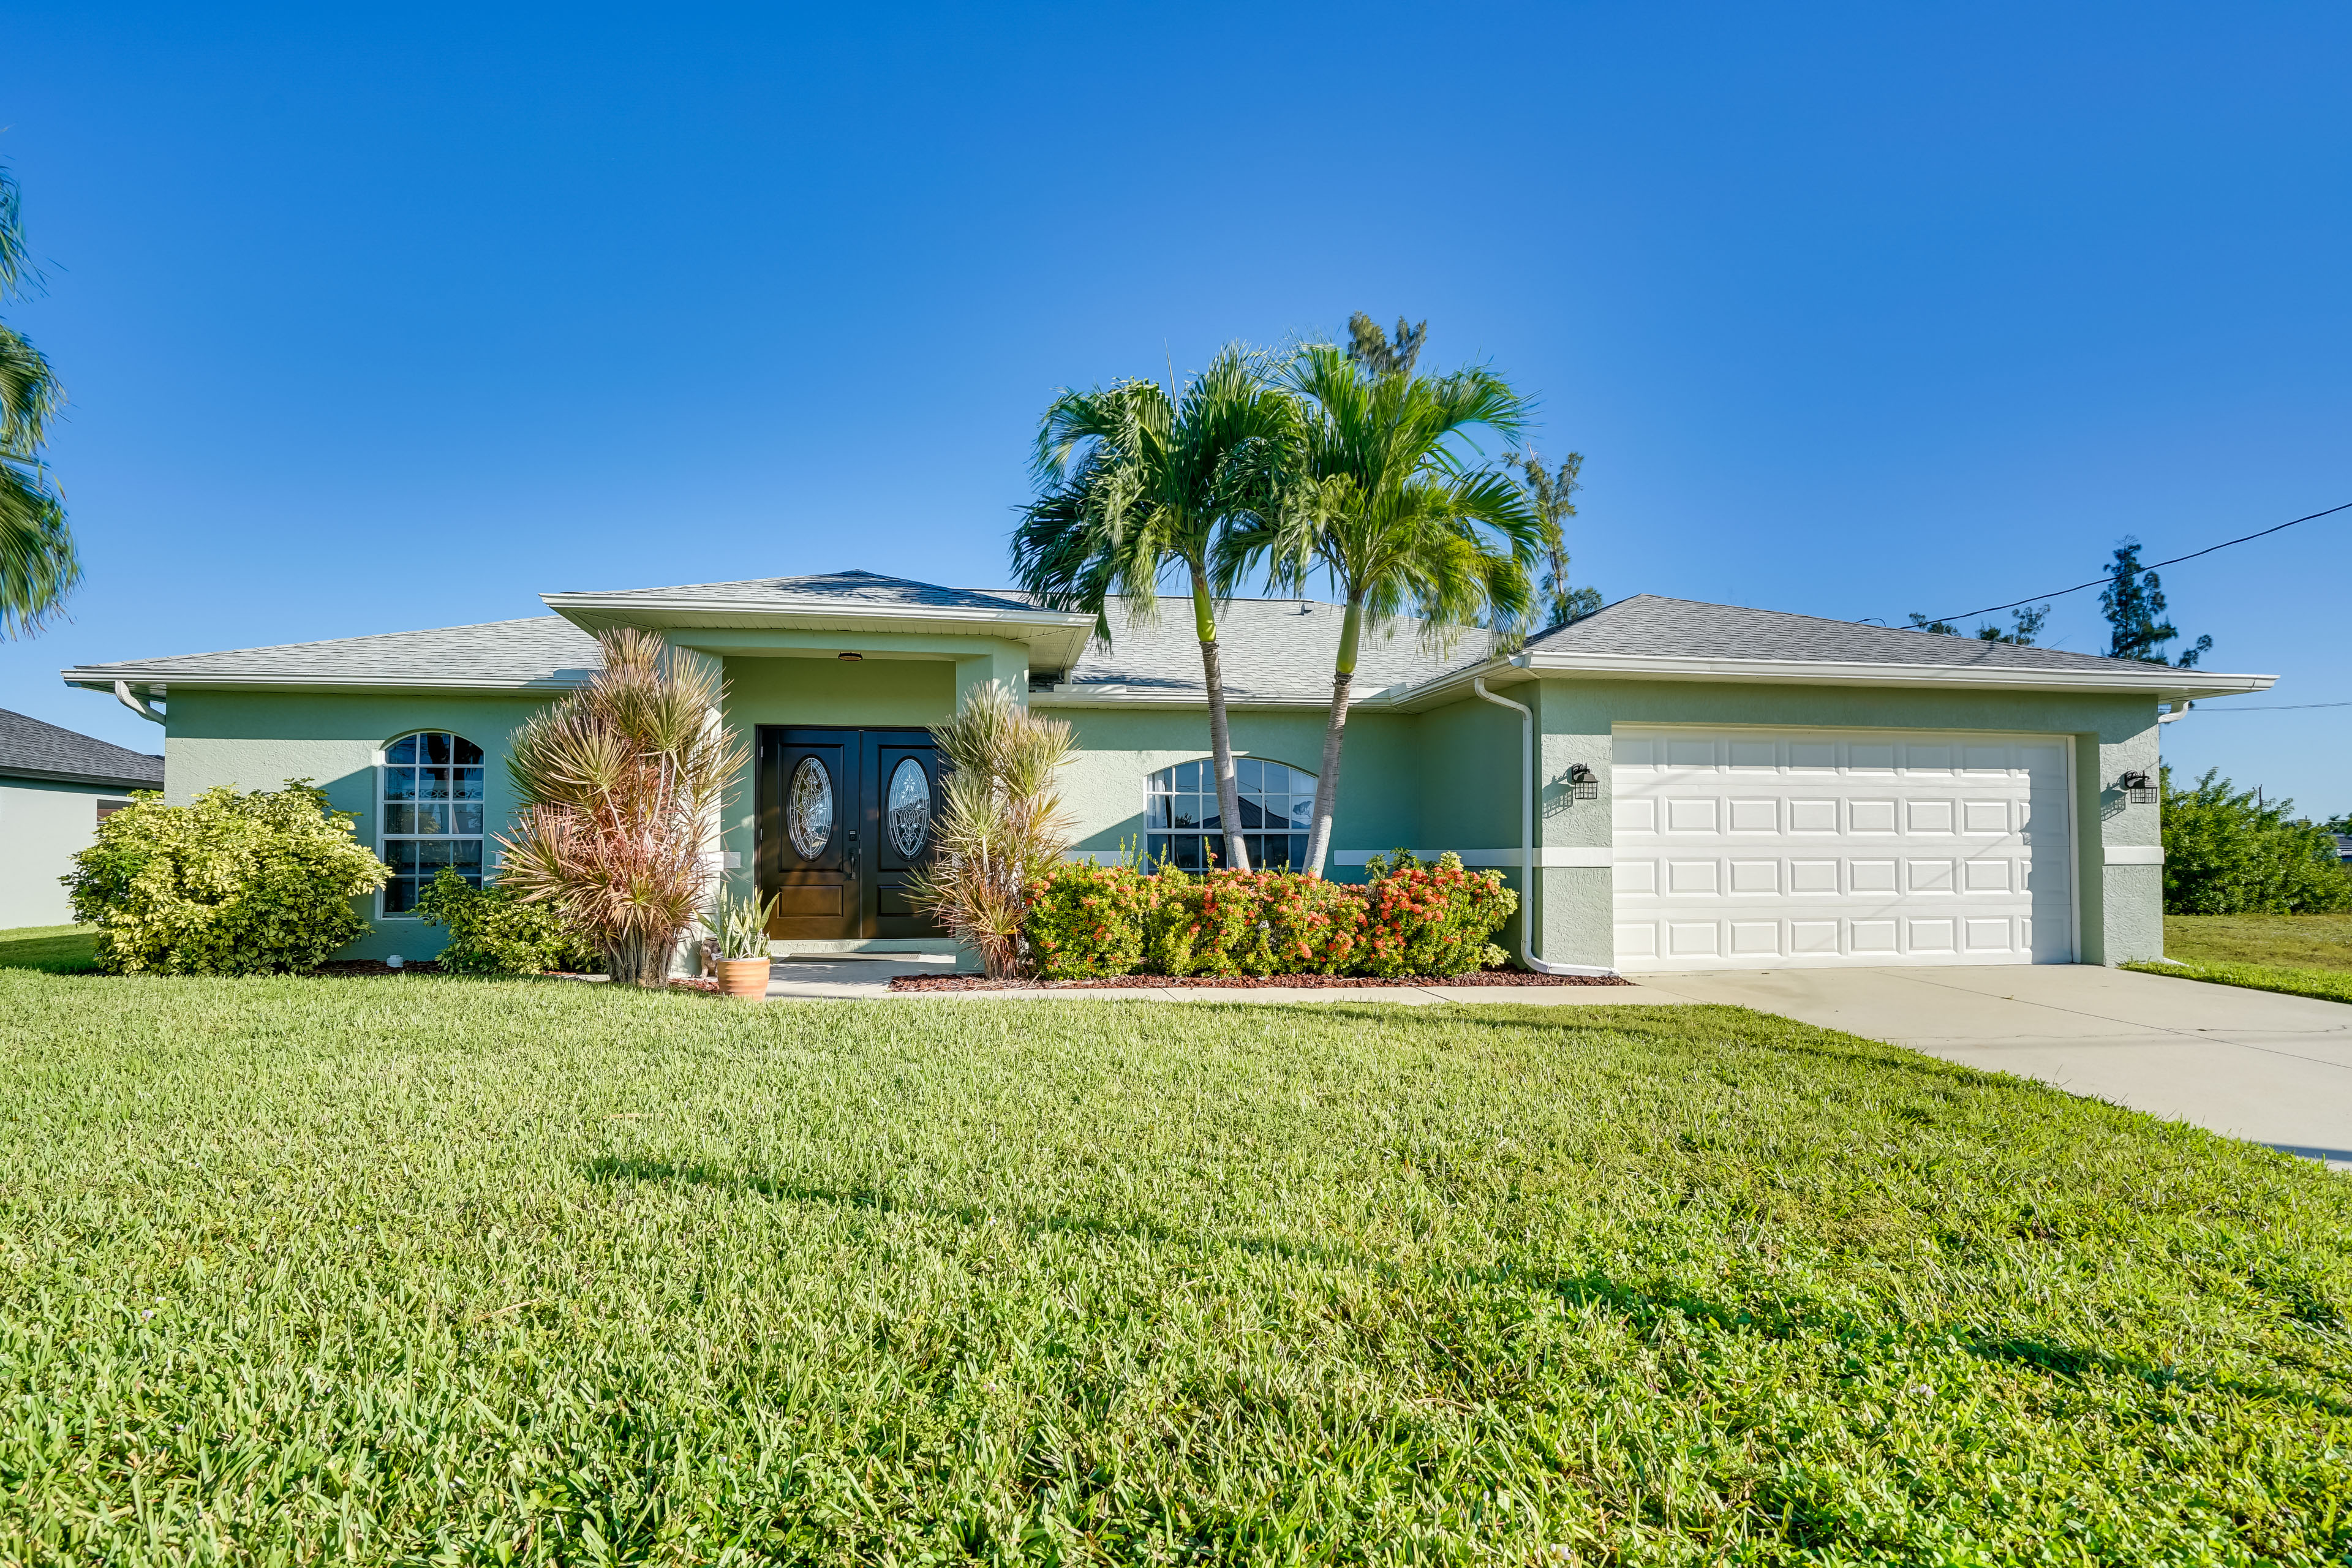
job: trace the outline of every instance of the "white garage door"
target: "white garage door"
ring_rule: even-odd
[[[1626,971],[2071,962],[2074,956],[2067,742],[2060,736],[1618,726],[1613,735],[1614,896],[1617,963]]]

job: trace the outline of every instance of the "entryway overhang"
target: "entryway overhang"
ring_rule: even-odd
[[[937,606],[811,600],[754,605],[730,600],[703,600],[688,594],[651,599],[641,591],[621,594],[562,593],[541,595],[551,609],[589,633],[628,625],[662,632],[671,641],[717,654],[807,656],[839,650],[890,658],[965,659],[1013,644],[1024,651],[1027,669],[1055,674],[1076,664],[1095,627],[1094,616],[1080,613],[969,605]]]

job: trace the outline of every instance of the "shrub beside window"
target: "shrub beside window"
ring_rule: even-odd
[[[291,780],[281,790],[239,794],[224,785],[205,792],[186,806],[165,805],[160,795],[143,792],[97,825],[96,842],[75,857],[75,870],[65,879],[77,921],[96,924],[96,953],[101,968],[116,973],[236,974],[311,970],[369,929],[351,900],[382,887],[388,869],[354,835],[352,815],[330,809],[325,795],[308,780]]]
[[[1132,867],[1056,866],[1032,882],[1024,932],[1032,965],[1040,979],[1063,980],[1136,973],[1203,977],[1281,974],[1452,975],[1506,962],[1506,954],[1488,941],[1518,904],[1496,871],[1467,871],[1451,853],[1431,867],[1392,858],[1375,863],[1373,881],[1356,887],[1290,872],[1211,872],[1196,878],[1167,864],[1149,877]]]
[[[451,935],[437,962],[445,972],[484,974],[523,974],[551,971],[588,972],[600,967],[596,952],[565,923],[556,908],[549,901],[524,902],[493,880],[478,888],[453,868],[444,867],[415,900],[414,914],[428,922],[446,926]]]

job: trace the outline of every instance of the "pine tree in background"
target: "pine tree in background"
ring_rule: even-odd
[[[1544,531],[1539,557],[1544,571],[1538,585],[1538,605],[1544,631],[1556,628],[1600,609],[1602,600],[1600,591],[1592,586],[1570,587],[1570,555],[1565,541],[1564,521],[1577,515],[1572,495],[1580,487],[1581,454],[1570,453],[1552,472],[1531,448],[1522,452],[1505,452],[1501,464],[1507,473],[1517,470],[1514,478],[1527,496],[1529,507]]]
[[[2109,584],[2101,594],[2101,605],[2112,629],[2108,657],[2192,668],[2213,644],[2210,636],[2203,636],[2176,660],[2167,659],[2162,647],[2181,636],[2168,621],[2159,619],[2167,605],[2157,574],[2139,566],[2140,543],[2128,535],[2116,549],[2108,570]]]
[[[1360,311],[1352,314],[1348,323],[1350,341],[1346,351],[1347,358],[1376,376],[1393,374],[1412,375],[1419,353],[1426,341],[1427,321],[1412,325],[1400,316],[1392,339],[1366,313]]]

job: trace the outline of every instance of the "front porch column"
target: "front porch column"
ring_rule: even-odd
[[[672,973],[692,975],[701,973],[704,941],[698,919],[731,890],[725,868],[723,803],[717,803],[706,811],[701,826],[704,859],[710,864],[713,872],[709,889],[697,911],[697,922],[677,950]],[[671,644],[669,653],[682,672],[694,669],[716,682],[722,682],[726,665],[721,658],[698,649]],[[722,731],[725,721],[721,705],[715,704],[705,711],[705,731]],[[723,699],[723,683],[719,688]]]
[[[956,703],[960,710],[972,691],[992,680],[1003,684],[1019,704],[1025,708],[1028,682],[1028,650],[1025,645],[1009,641],[992,642],[986,652],[956,658]]]

